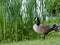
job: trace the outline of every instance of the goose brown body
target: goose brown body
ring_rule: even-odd
[[[46,35],[47,34],[54,29],[52,28],[47,25],[41,24],[38,26],[35,24],[33,27],[34,31],[38,32],[37,33]]]
[[[55,29],[56,29],[56,25],[54,23],[53,27],[47,26],[49,25],[41,24],[39,18],[37,17],[35,17],[34,20],[36,24],[33,25],[33,27],[34,31],[40,34],[44,35],[44,39],[45,39],[45,35],[47,35],[47,34]]]

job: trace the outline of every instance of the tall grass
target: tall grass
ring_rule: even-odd
[[[2,0],[0,4],[0,40],[2,41],[2,40],[7,40],[7,41],[19,41],[20,40],[34,39],[34,38],[39,38],[40,36],[34,32],[32,26],[33,27],[33,24],[34,24],[33,19],[35,16],[39,16],[40,17],[40,15],[38,15],[38,12],[37,12],[37,7],[38,6],[36,2],[36,0],[26,0],[26,3],[23,4],[23,2],[24,0]],[[49,21],[46,22],[45,19],[46,14],[45,15],[43,15],[44,20],[41,21],[44,22],[46,24],[50,25],[50,26],[53,25],[53,23],[56,23],[59,24],[60,21],[59,22],[60,18],[57,17],[55,18],[55,17],[53,18],[53,17],[50,17]],[[43,0],[42,1],[40,5],[40,6],[42,5],[42,8],[40,8],[40,11],[41,11],[41,9],[43,10]],[[22,7],[22,6],[24,6]],[[24,7],[24,8],[23,8]],[[48,7],[49,8],[49,7]]]

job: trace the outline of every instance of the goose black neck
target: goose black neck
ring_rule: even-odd
[[[37,24],[39,27],[40,23],[40,20],[38,18],[37,20]]]

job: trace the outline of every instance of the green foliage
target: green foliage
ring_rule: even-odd
[[[0,45],[60,45],[60,41],[59,43],[60,39],[59,37],[55,37],[53,38],[51,37],[50,39],[40,40],[41,39],[35,40],[30,40],[17,42],[9,43],[0,43]]]
[[[36,38],[41,38],[38,34],[33,31],[33,24],[34,24],[33,19],[35,16],[38,16],[38,14],[37,14],[37,4],[36,4],[36,0],[27,0],[26,3],[22,4],[22,2],[23,0],[12,0],[10,1],[10,0],[2,0],[0,4],[0,40],[7,40],[7,41],[19,41],[19,40],[36,39]],[[46,9],[48,9],[51,12],[52,9],[55,8],[54,5],[56,5],[56,8],[60,9],[58,7],[59,7],[58,5],[60,5],[59,1],[56,2],[56,0],[50,0],[50,1],[46,1]],[[59,25],[60,21],[59,20],[60,20],[60,18],[58,18],[59,16],[53,18],[53,17],[49,17],[50,18],[49,21],[47,22],[44,20],[44,23],[50,25],[50,26],[53,25],[53,23],[58,23]],[[26,6],[26,10],[25,10],[25,7],[24,7],[24,9],[22,9],[22,6]],[[44,18],[46,17],[43,14]],[[60,15],[59,12],[58,15]],[[55,3],[56,3],[56,4]],[[42,4],[41,4],[42,5]]]
[[[44,7],[48,10],[49,14],[50,15],[54,15],[52,14],[54,9],[56,12],[55,13],[58,13],[60,9],[60,0],[46,0],[45,2],[46,6]],[[56,14],[56,15],[57,15],[58,14]]]

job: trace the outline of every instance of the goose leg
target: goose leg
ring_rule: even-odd
[[[45,38],[45,34],[43,38],[44,40]]]

